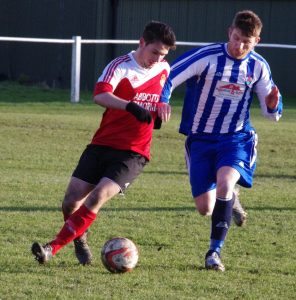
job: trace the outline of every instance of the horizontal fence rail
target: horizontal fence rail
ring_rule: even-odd
[[[0,41],[9,42],[22,42],[45,43],[70,44],[72,44],[72,53],[71,76],[71,90],[70,101],[74,103],[79,102],[80,94],[80,80],[81,58],[81,45],[84,44],[138,44],[140,40],[126,40],[96,39],[81,39],[81,36],[73,36],[72,39],[62,39],[40,38],[14,37],[0,37]],[[282,48],[287,49],[296,49],[296,45],[259,43],[256,47]],[[180,46],[203,46],[211,44],[210,42],[193,42],[177,41],[176,44]]]

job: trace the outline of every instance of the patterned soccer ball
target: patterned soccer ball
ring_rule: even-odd
[[[122,237],[116,237],[107,241],[104,245],[101,251],[101,259],[106,269],[113,273],[121,273],[128,272],[133,270],[137,264],[139,256],[138,249],[134,242],[126,238]]]

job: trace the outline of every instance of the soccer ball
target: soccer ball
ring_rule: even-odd
[[[116,237],[107,241],[104,245],[101,251],[101,258],[102,262],[106,269],[113,273],[121,273],[128,272],[133,270],[137,264],[139,255],[138,249],[134,242],[126,238],[122,237]]]

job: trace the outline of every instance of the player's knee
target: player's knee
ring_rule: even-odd
[[[212,210],[210,208],[206,208],[205,207],[201,208],[196,208],[197,212],[201,215],[204,216],[208,216],[212,215]]]
[[[231,198],[233,193],[234,187],[232,183],[225,181],[221,181],[217,186],[217,197],[226,198]]]
[[[64,213],[69,215],[73,213],[77,208],[76,206],[76,202],[70,200],[69,198],[65,197],[63,202],[62,205],[62,209]]]
[[[215,202],[215,200],[209,193],[202,195],[195,198],[195,203],[197,212],[201,215],[204,216],[208,216],[212,215],[213,210]]]
[[[210,216],[212,213],[213,209],[212,205],[209,205],[212,203],[208,203],[200,202],[202,203],[198,202],[200,203],[196,203],[196,209],[199,214],[203,216]]]

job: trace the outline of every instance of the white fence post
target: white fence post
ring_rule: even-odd
[[[75,103],[79,102],[80,94],[80,78],[81,58],[81,36],[73,36],[72,39],[73,39],[72,50],[72,55],[71,76],[71,103]]]

